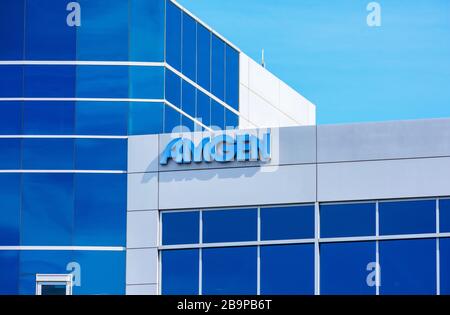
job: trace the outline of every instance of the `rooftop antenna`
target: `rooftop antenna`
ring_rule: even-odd
[[[265,59],[264,53],[264,49],[262,49],[262,59],[261,64],[263,68],[266,68]]]

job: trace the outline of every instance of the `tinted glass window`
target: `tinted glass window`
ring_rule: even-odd
[[[375,277],[375,273],[371,276],[370,272],[375,272],[376,261],[376,246],[375,242],[346,242],[344,243],[325,243],[320,245],[320,279],[321,283],[320,288],[321,294],[334,294],[338,295],[353,294],[376,294]]]
[[[166,90],[165,94],[167,101],[168,101],[173,105],[177,107],[181,108],[181,96],[182,90],[181,83],[181,78],[176,75],[176,74],[169,70],[166,70],[166,83],[165,90]]]
[[[226,45],[226,87],[225,91],[226,97],[225,99],[226,103],[233,107],[234,109],[239,110],[239,53],[228,45]]]
[[[241,209],[239,210],[224,210],[204,211],[202,216],[203,226],[203,243],[225,242],[257,241],[257,209]]]
[[[183,50],[182,57],[182,73],[194,81],[196,81],[196,45],[197,47],[196,38],[196,21],[191,17],[185,13],[182,14],[183,23],[182,32],[183,36],[182,49]]]
[[[209,126],[210,126],[211,106],[210,102],[210,98],[205,94],[198,90],[197,91],[197,99],[196,114],[196,118],[201,121],[204,125]]]
[[[181,33],[182,13],[180,9],[175,5],[169,1],[167,1],[166,10],[166,61],[173,67],[177,70],[181,72],[181,46],[182,42]]]
[[[219,99],[224,100],[225,90],[225,43],[215,35],[212,35],[212,55],[211,53],[212,61],[211,81],[212,87],[212,93],[218,97]]]
[[[450,238],[441,238],[439,241],[440,264],[440,286],[441,294],[446,295],[450,295]]]
[[[75,174],[75,216],[74,245],[87,246],[125,246],[126,226],[126,208],[127,204],[126,199],[127,193],[126,174]]]
[[[418,200],[416,201],[388,202],[379,203],[380,227],[380,235],[426,233],[436,233],[436,200]]]
[[[76,149],[76,168],[80,170],[127,170],[127,139],[75,139]]]
[[[19,284],[19,251],[9,250],[0,250],[0,284],[1,282],[0,291],[0,295],[17,295],[19,290],[18,286]]]
[[[196,100],[195,102],[196,94],[196,89],[190,84],[185,81],[183,81],[182,86],[182,110],[186,113],[190,115],[191,117],[195,117],[196,108]],[[182,125],[188,128],[189,130],[194,131],[194,122],[189,118],[183,115],[182,118]]]
[[[18,135],[22,133],[22,102],[10,102],[2,101],[0,104],[0,134],[11,135]]]
[[[23,155],[22,168],[27,169],[52,170],[56,169],[65,170],[69,170],[74,168],[74,139],[33,139],[28,138],[22,140],[23,144]]]
[[[38,246],[53,245],[70,246],[72,242],[73,216],[73,201],[74,197],[73,188],[73,174],[23,174],[23,201],[21,219],[22,223],[21,234],[21,244]]]
[[[23,97],[23,66],[1,65],[0,68],[0,97]]]
[[[239,116],[227,109],[225,109],[225,124],[226,128],[230,129],[236,129],[239,125]]]
[[[261,294],[299,294],[303,295],[308,294],[314,294],[314,244],[304,244],[300,245],[261,246]]]
[[[22,60],[24,55],[23,51],[24,35],[24,16],[25,0],[2,0],[2,10],[0,10],[0,41],[2,44],[2,48],[0,51],[0,60]]]
[[[76,111],[75,109],[76,117],[76,135],[127,135],[128,103],[126,102],[87,102],[84,101],[76,103]]]
[[[162,214],[162,241],[163,245],[186,244],[195,244],[199,242],[199,212],[166,212]]]
[[[128,76],[129,68],[124,66],[78,66],[77,69],[76,96],[80,98],[128,98],[128,87],[129,83]]]
[[[163,133],[163,125],[164,103],[130,103],[129,116],[129,135],[156,134]]]
[[[164,95],[164,67],[130,67],[130,98],[145,99],[163,99]]]
[[[0,169],[9,169],[16,170],[21,168],[20,160],[21,152],[20,148],[21,146],[21,139],[11,139],[5,138],[0,140],[0,152],[3,152],[0,155]]]
[[[190,249],[186,250],[176,250],[162,251],[161,255],[162,265],[162,294],[169,295],[194,295],[198,294],[199,286],[199,253],[198,249]]]
[[[221,105],[221,104],[214,100],[211,100],[211,126],[212,126],[221,130],[225,129],[225,107]]]
[[[450,232],[450,199],[441,199],[439,202],[439,214],[440,228],[440,232]]]
[[[181,114],[177,111],[168,105],[164,105],[164,133],[169,133],[173,132],[176,127],[178,129],[181,124]]]
[[[306,238],[314,238],[314,206],[294,206],[290,207],[284,207],[262,208],[261,210],[261,240],[267,240],[299,239]]]
[[[344,204],[322,205],[320,207],[320,221],[321,227],[320,229],[321,237],[341,237],[364,236],[371,236],[376,234],[376,224],[375,220],[376,212],[376,203],[357,203],[355,204]]]
[[[386,241],[380,242],[380,255],[381,279],[380,294],[436,294],[436,239],[418,239],[416,240],[404,240]]]
[[[230,248],[208,248],[202,250],[202,293],[206,295],[249,294],[256,294],[257,288],[257,247],[232,247]]]
[[[59,101],[45,102],[34,101],[30,102],[25,102],[23,106],[23,133],[29,135],[64,135],[73,134],[74,130],[74,106],[75,108],[74,102],[57,102]]]
[[[25,97],[50,97],[71,98],[75,97],[75,84],[76,66],[51,66],[31,65],[24,67],[24,91]]]
[[[11,174],[5,173],[0,175],[0,246],[14,245],[17,246],[19,245],[20,208],[21,204],[21,174]]]
[[[210,92],[211,72],[211,32],[199,24],[197,26],[197,83],[204,88]]]

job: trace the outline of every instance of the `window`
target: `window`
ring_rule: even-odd
[[[130,98],[145,99],[164,99],[164,67],[130,67]]]
[[[239,53],[227,44],[226,47],[226,87],[225,91],[226,96],[225,99],[226,103],[233,107],[234,109],[239,110]]]
[[[192,117],[195,117],[196,107],[196,89],[190,84],[185,81],[183,81],[182,86],[182,110],[186,113]],[[190,131],[194,131],[194,123],[191,119],[186,116],[182,115],[182,125],[189,129]]]
[[[23,66],[1,65],[0,68],[0,97],[23,97]]]
[[[440,232],[443,233],[450,232],[450,199],[441,199],[439,202],[439,214],[440,228]]]
[[[197,83],[201,86],[208,91],[210,91],[211,81],[211,32],[199,24],[197,26]]]
[[[194,295],[199,293],[199,249],[188,249],[186,250],[169,250],[161,252],[161,262],[162,266],[161,270],[162,274],[162,295]]]
[[[76,169],[81,170],[127,170],[127,139],[75,139],[76,153]]]
[[[416,200],[414,201],[388,202],[383,202],[379,203],[380,227],[380,235],[406,234],[427,233],[436,233],[436,200]]]
[[[170,133],[174,132],[178,129],[181,124],[181,114],[173,108],[168,105],[164,105],[164,132],[166,133]]]
[[[220,99],[224,101],[225,89],[225,54],[225,43],[215,35],[212,35],[212,59],[211,82],[212,86],[211,87],[212,93]]]
[[[207,248],[202,250],[202,294],[208,295],[247,294],[257,294],[257,247],[231,247],[229,248]]]
[[[22,102],[12,102],[2,101],[0,104],[0,125],[2,126],[0,129],[0,134],[9,135],[20,135],[22,132]]]
[[[76,129],[75,133],[78,135],[127,135],[127,128],[128,104],[127,102],[99,102],[81,101],[76,103],[75,115]]]
[[[195,82],[196,80],[196,47],[197,45],[196,40],[196,36],[197,24],[195,20],[187,14],[183,12],[182,17],[183,22],[182,31],[183,36],[182,49],[183,50],[182,57],[182,73]]]
[[[80,98],[128,98],[129,96],[128,90],[129,82],[128,78],[129,68],[124,66],[78,66],[77,69],[76,96]]]
[[[180,9],[174,4],[170,1],[166,1],[166,61],[173,67],[177,70],[181,72],[181,48],[182,40],[181,36],[182,20],[182,13]]]
[[[162,245],[188,244],[195,244],[199,243],[199,221],[200,219],[198,211],[191,211],[189,212],[166,212],[162,214]]]
[[[376,210],[376,203],[355,203],[353,204],[340,204],[320,205],[320,229],[321,237],[342,237],[365,236],[373,236],[376,232],[376,224],[375,220]]]
[[[23,158],[22,165],[23,169],[54,170],[54,169],[65,170],[70,170],[74,168],[74,139],[56,139],[58,138],[39,139],[27,138],[22,140],[23,142]]]
[[[23,106],[23,133],[29,135],[69,135],[74,133],[74,113],[75,107],[74,102],[64,102],[54,101],[48,102],[33,101],[29,102],[25,102]]]
[[[72,243],[73,219],[73,200],[74,196],[73,185],[73,174],[47,174],[43,173],[33,174],[23,174],[23,200],[21,218],[21,245],[32,246],[47,246],[51,245],[70,246]]]
[[[177,107],[181,108],[181,97],[182,91],[181,82],[181,78],[176,75],[176,74],[169,70],[166,70],[166,85],[165,87],[166,91],[165,95],[167,100],[168,101],[173,105]]]
[[[70,98],[75,97],[76,67],[74,66],[59,66],[54,65],[50,66],[33,65],[24,66],[24,93],[25,97],[47,97]]]
[[[380,242],[380,256],[381,278],[380,294],[388,295],[391,294],[436,294],[436,239],[418,239],[416,240],[404,240],[384,241]]]
[[[36,295],[72,295],[73,278],[72,274],[65,274],[57,275],[53,274],[49,275],[37,274],[36,277]]]
[[[358,295],[365,294],[375,294],[376,290],[375,281],[376,281],[375,274],[370,272],[376,272],[376,246],[375,242],[344,242],[342,243],[324,243],[320,245],[320,288],[321,294],[343,295],[350,294]],[[383,272],[383,267],[380,271]]]
[[[126,213],[127,179],[126,174],[75,174],[75,192],[74,245],[79,246],[125,246],[126,226]]]
[[[314,244],[303,244],[301,245],[287,245],[265,246],[261,246],[261,294],[303,294],[314,294]]]
[[[130,4],[130,50],[129,52],[131,61],[145,62],[146,61],[164,61],[164,11],[165,1],[134,0],[129,2]]]
[[[260,212],[261,218],[261,240],[278,240],[291,239],[314,238],[314,206],[290,206],[288,207],[283,207],[261,208]]]
[[[132,135],[155,134],[163,133],[163,125],[164,103],[136,103],[132,102],[129,106],[130,106],[129,113],[129,134]]]
[[[197,100],[196,113],[195,117],[199,120],[206,126],[210,126],[211,106],[210,102],[210,98],[205,94],[198,90],[196,90],[197,94]]]
[[[38,1],[40,0],[26,0],[25,52],[25,60],[76,60],[76,36],[77,28],[67,26],[66,21],[67,14],[66,7],[68,2],[56,0]],[[17,17],[23,16],[23,12],[14,15]]]
[[[214,100],[211,100],[211,126],[221,130],[225,129],[225,107],[221,105],[221,104]]]
[[[203,227],[203,243],[228,242],[257,241],[257,209],[240,209],[238,210],[220,210],[204,211],[202,215]]]
[[[0,51],[0,60],[19,60],[23,59],[24,29],[24,16],[25,0],[2,0],[2,10],[0,10],[0,41],[2,44],[2,48]]]
[[[0,175],[0,246],[18,246],[20,238],[20,218],[21,196],[21,175],[16,173],[4,173]]]
[[[77,40],[77,59],[90,61],[95,60],[124,61],[128,60],[128,43],[129,39],[128,34],[128,0],[118,0],[105,2],[101,2],[88,0],[78,0],[82,9],[81,23],[81,27],[76,28]]]
[[[239,125],[239,116],[227,109],[225,109],[225,124],[226,128],[236,129]]]
[[[12,139],[4,138],[0,140],[0,152],[3,152],[0,155],[0,169],[5,169],[16,170],[21,168],[20,165],[21,165],[20,161],[21,153],[21,139]]]
[[[0,295],[17,295],[19,292],[19,256],[19,251],[11,250],[0,250]]]
[[[443,295],[450,295],[450,238],[441,238],[439,241],[440,264],[440,293]]]

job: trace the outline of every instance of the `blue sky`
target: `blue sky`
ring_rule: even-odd
[[[373,28],[367,26],[366,19],[369,12],[365,9],[370,0],[179,0],[177,1],[236,45],[244,52],[256,60],[260,60],[261,48],[265,49],[267,68],[300,92],[317,106],[317,124],[429,118],[450,117],[450,0],[389,0],[377,1],[381,6],[382,26]]]

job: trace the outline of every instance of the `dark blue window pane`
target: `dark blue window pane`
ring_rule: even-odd
[[[439,241],[440,263],[440,293],[443,295],[450,295],[450,238],[441,238]]]
[[[239,125],[239,116],[227,109],[225,109],[225,123],[226,129],[236,129]]]
[[[0,97],[23,97],[23,67],[21,66],[4,65],[0,65]]]
[[[164,99],[164,67],[130,67],[130,98],[145,99]]]
[[[203,243],[224,242],[256,241],[257,237],[257,209],[240,209],[238,210],[225,210],[203,211]]]
[[[439,202],[439,212],[440,228],[440,232],[450,232],[450,199],[441,199]]]
[[[197,60],[196,51],[197,46],[196,39],[196,27],[197,23],[194,19],[185,13],[183,13],[183,32],[182,30],[183,38],[182,47],[183,51],[182,56],[182,71],[184,75],[185,75],[194,81],[196,81],[196,58]]]
[[[74,168],[74,139],[56,139],[23,139],[23,158],[22,165],[23,169],[28,169],[51,170],[57,169],[64,170],[69,170]]]
[[[197,24],[197,83],[204,88],[210,92],[211,78],[211,32],[201,25]]]
[[[74,245],[87,246],[125,246],[126,232],[126,203],[127,191],[126,174],[76,174],[75,181],[75,216]]]
[[[0,253],[0,295],[18,295],[19,275],[19,251],[7,250],[1,250]]]
[[[314,294],[314,244],[303,244],[300,245],[261,246],[261,294],[293,294],[310,295]]]
[[[82,98],[128,98],[128,74],[129,68],[124,66],[78,66],[77,69],[76,96]]]
[[[190,84],[185,81],[183,81],[182,86],[182,110],[186,113],[192,117],[195,117],[196,107],[195,103],[197,102],[195,101],[196,95],[196,89]],[[189,129],[190,131],[194,131],[194,122],[189,118],[183,115],[182,118],[182,125]]]
[[[22,224],[21,229],[21,245],[33,245],[38,246],[55,245],[68,246],[72,245],[73,215],[73,202],[74,198],[73,187],[73,174],[23,174],[23,201],[21,219]]]
[[[83,170],[127,170],[127,143],[126,139],[76,139],[76,169]]]
[[[166,6],[166,61],[173,67],[177,70],[181,72],[181,46],[182,42],[181,33],[181,29],[182,13],[180,9],[170,1],[166,1],[167,5]]]
[[[2,47],[0,50],[0,60],[23,60],[24,24],[24,6],[25,0],[2,0],[1,4],[2,8],[0,11],[0,43],[2,43]]]
[[[21,178],[20,174],[7,174],[0,174],[0,246],[14,245],[18,247],[20,233],[19,229],[20,223],[20,206],[21,200],[20,196],[21,186]]]
[[[210,98],[205,94],[198,90],[196,90],[197,92],[197,99],[196,114],[196,118],[201,121],[204,125],[209,126],[210,126],[211,106],[210,102]]]
[[[3,152],[0,155],[0,169],[11,169],[15,170],[20,169],[21,141],[20,139],[9,139],[0,139],[0,152]]]
[[[371,273],[375,276],[376,250],[376,246],[375,242],[349,242],[347,243],[325,243],[320,245],[320,270],[321,274],[320,279],[321,283],[320,287],[321,294],[333,294],[337,295],[358,294],[376,294],[376,286],[372,285],[376,279]]]
[[[163,125],[164,103],[130,103],[129,118],[129,134],[132,135],[155,134],[159,134],[163,132]]]
[[[427,233],[436,233],[436,200],[416,200],[418,201],[384,202],[379,204],[380,226],[380,235],[406,234]]]
[[[225,129],[225,107],[221,105],[221,104],[214,100],[211,100],[211,126],[221,130]]]
[[[164,13],[165,1],[154,0],[150,1],[146,0],[132,0],[130,4],[130,61],[164,61]]]
[[[202,250],[202,293],[206,295],[252,294],[256,294],[257,286],[257,247],[232,247],[230,248],[210,248]]]
[[[262,208],[261,211],[261,240],[267,240],[299,239],[306,238],[314,238],[314,206],[294,206],[290,207],[284,207]]]
[[[404,240],[386,241],[380,242],[380,259],[381,279],[380,294],[436,294],[436,239],[418,239],[416,240]]]
[[[220,99],[224,101],[225,89],[225,43],[215,35],[212,35],[212,56],[211,54],[212,62],[211,78],[212,86],[212,93]]]
[[[226,97],[225,99],[226,103],[233,107],[234,109],[239,110],[239,53],[227,44],[226,47]]]
[[[127,135],[127,126],[128,106],[128,102],[86,102],[77,102],[75,111],[76,113],[76,129],[75,133],[78,135]]]
[[[74,121],[75,123],[74,114],[74,102],[61,102],[57,101],[47,102],[33,101],[31,102],[25,102],[23,108],[23,133],[29,135],[66,135],[73,134],[74,130]]]
[[[0,134],[7,135],[18,135],[22,133],[22,102],[0,102]]]
[[[121,295],[125,294],[125,251],[73,251],[74,256],[73,261],[79,264],[81,269],[81,286],[73,286],[73,295]]]
[[[69,12],[65,10],[68,2],[57,0],[26,0],[26,21],[25,44],[25,60],[75,60],[76,54],[76,37],[77,27],[68,27],[66,19]],[[84,11],[81,16],[84,18]],[[24,15],[22,13],[16,16]]]
[[[194,295],[198,294],[199,286],[199,251],[196,249],[190,249],[186,250],[176,250],[162,251],[161,255],[162,265],[162,295]]]
[[[376,203],[357,203],[355,204],[344,204],[322,205],[320,207],[320,221],[321,227],[320,229],[321,237],[341,237],[364,236],[373,236],[376,232],[376,224],[375,220],[376,212]]]
[[[124,61],[128,60],[128,0],[119,0],[103,2],[104,1],[79,0],[82,12],[81,15],[81,27],[77,27],[77,60],[99,60],[116,61],[114,60]]]
[[[162,241],[163,245],[188,244],[197,244],[199,241],[199,212],[195,211],[196,212],[166,212],[162,214]]]
[[[172,104],[180,108],[181,108],[181,95],[182,91],[181,86],[181,78],[179,77],[174,73],[172,71],[166,70],[166,79],[165,94],[167,101],[168,101]]]
[[[75,96],[75,84],[76,66],[42,66],[32,65],[24,67],[24,91],[25,97],[61,97],[70,98]]]
[[[181,125],[181,114],[177,111],[168,105],[165,105],[164,110],[164,133],[170,133],[174,132],[174,129],[178,130],[180,125]]]
[[[35,295],[36,289],[36,274],[67,274],[66,266],[73,261],[73,252],[69,251],[49,251],[35,250],[31,251],[23,250],[20,253],[20,272],[19,293],[22,295]]]

